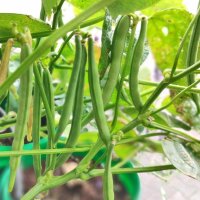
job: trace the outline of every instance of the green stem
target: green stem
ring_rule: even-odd
[[[152,115],[157,113],[165,109],[171,105],[172,105],[174,101],[184,94],[186,94],[184,93],[190,90],[188,89],[190,89],[194,86],[198,84],[200,81],[200,80],[198,80],[192,84],[188,87],[187,87],[179,93],[168,103],[164,106],[158,109],[152,113],[150,114]]]
[[[0,139],[5,139],[14,137],[14,133],[3,133],[5,134],[0,134]]]
[[[167,86],[176,81],[177,81],[182,78],[186,76],[196,70],[200,67],[200,61],[197,62],[182,72],[181,72],[174,76],[170,79],[166,80],[165,79],[162,81],[160,83],[152,94],[146,102],[143,107],[140,113],[140,114],[144,114],[148,109],[161,93]]]
[[[159,85],[159,84],[158,82],[154,82],[142,80],[139,80],[139,84],[144,85],[151,86],[155,87]],[[183,86],[178,85],[170,84],[166,87],[170,89],[183,90],[189,87]],[[200,89],[196,88],[191,88],[187,91],[189,92],[194,93],[200,93]],[[183,72],[183,70],[182,70],[178,72]]]
[[[18,79],[27,69],[28,71],[28,66],[29,66],[40,57],[46,53],[48,49],[52,47],[58,39],[62,37],[68,32],[72,31],[78,27],[81,23],[82,22],[103,8],[109,5],[115,1],[117,0],[110,0],[104,1],[106,0],[101,0],[90,7],[83,12],[78,16],[63,26],[56,30],[47,38],[43,41],[41,43],[30,56],[26,58],[23,62],[13,74],[9,76],[9,77],[0,87],[0,96],[2,96],[6,91],[13,83],[16,79]]]
[[[53,30],[57,28],[58,20],[58,19],[62,6],[65,1],[66,0],[61,0],[58,6],[57,7],[56,11],[53,18],[52,28]]]
[[[61,185],[73,179],[74,179],[78,178],[79,174],[76,174],[76,171],[74,170],[65,175],[65,179],[64,183],[60,178],[61,177],[51,177],[53,176],[48,177],[48,175],[44,175],[46,176],[40,178],[38,183],[29,190],[21,199],[22,200],[31,200],[39,194],[44,191],[46,191],[50,189]]]
[[[43,155],[60,154],[70,153],[81,152],[85,152],[89,151],[91,147],[82,147],[80,148],[69,148],[53,149],[47,149],[31,150],[14,151],[6,151],[0,152],[0,157],[9,157],[18,156],[35,155]]]
[[[143,140],[146,138],[151,137],[162,136],[166,136],[170,134],[167,132],[160,132],[158,133],[151,133],[143,135],[136,136],[132,138],[124,139],[118,142],[116,145],[131,143]]]
[[[138,125],[141,124],[142,120],[137,118],[135,119],[134,120],[130,122],[119,130],[115,132],[123,131],[121,132],[126,133],[134,128]]]
[[[137,173],[142,173],[151,172],[167,170],[171,170],[176,169],[173,165],[162,165],[158,166],[150,166],[146,167],[130,168],[117,168],[111,169],[112,173],[115,174],[120,174]],[[90,178],[99,176],[103,176],[104,172],[104,170],[102,169],[95,169],[89,172],[89,174]]]
[[[51,73],[52,72],[54,63],[57,61],[62,53],[62,52],[67,44],[68,44],[69,40],[73,37],[74,33],[74,30],[66,39],[63,43],[59,50],[59,51],[55,58],[52,60],[51,61],[49,65],[49,69]]]
[[[189,75],[191,73],[196,70],[200,67],[200,61],[197,62],[191,66],[187,68],[187,69],[182,72],[181,72],[174,76],[171,80],[171,82],[173,82],[177,81],[185,76]]]
[[[188,134],[184,132],[170,127],[160,124],[159,124],[155,122],[151,122],[149,126],[147,127],[152,128],[163,130],[171,133],[175,133],[174,134],[190,140],[190,141],[199,142],[199,141],[198,139],[193,137],[194,136],[188,135]]]
[[[99,17],[88,20],[84,22],[80,25],[80,28],[84,28],[95,24],[100,22],[104,20],[104,14],[103,16],[99,16]]]

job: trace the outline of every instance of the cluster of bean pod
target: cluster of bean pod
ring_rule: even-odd
[[[70,121],[70,116],[72,115],[71,127],[68,138],[64,146],[69,149],[76,145],[82,127],[94,117],[99,132],[99,136],[106,148],[106,158],[105,171],[103,181],[104,199],[109,200],[114,199],[113,186],[113,180],[111,170],[112,153],[115,142],[112,137],[112,131],[116,124],[118,114],[119,99],[123,93],[123,82],[126,76],[129,76],[130,95],[134,106],[140,112],[142,105],[138,87],[138,73],[142,58],[147,26],[147,20],[145,17],[139,18],[138,16],[130,15],[122,16],[118,21],[112,39],[110,37],[112,18],[108,15],[105,16],[104,24],[102,45],[101,56],[99,62],[99,69],[97,68],[94,51],[94,43],[91,35],[81,36],[80,32],[75,32],[75,55],[72,72],[57,128],[55,125],[55,106],[52,76],[48,68],[43,66],[41,62],[34,63],[34,67],[29,67],[26,73],[21,76],[19,90],[19,104],[14,138],[12,146],[12,150],[22,150],[26,133],[28,129],[27,126],[31,126],[33,145],[33,149],[41,149],[39,144],[40,138],[42,103],[45,110],[47,120],[48,142],[48,149],[56,148],[61,135]],[[21,46],[21,62],[29,56],[32,50],[32,40],[29,32],[27,30],[23,33],[16,33],[16,37]],[[86,120],[82,118],[84,90],[85,75],[87,63],[88,63],[88,78],[90,94],[93,108],[93,111],[86,116]],[[59,167],[70,157],[69,153],[57,155],[50,155],[46,156],[46,172]],[[111,129],[108,125],[104,110],[110,101],[116,86],[118,89],[115,105],[115,111]],[[11,173],[10,177],[9,190],[13,189],[16,175],[16,171],[19,166],[20,160],[20,156],[11,157],[10,163]],[[41,155],[33,155],[33,163],[36,176],[38,179],[42,174]],[[135,42],[135,34],[136,26],[141,23],[139,37]],[[102,88],[100,82],[104,77],[106,73],[107,78],[105,84]],[[124,53],[126,53],[125,62],[121,61],[124,59]],[[32,77],[35,76],[34,87]],[[32,105],[32,113],[30,114],[30,108]],[[32,120],[28,120],[32,114]]]

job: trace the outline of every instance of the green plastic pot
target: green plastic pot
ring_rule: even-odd
[[[122,184],[129,195],[131,200],[139,200],[140,198],[140,193],[141,189],[140,186],[140,182],[138,174],[134,173],[130,173],[132,174],[123,174],[117,175],[118,178],[121,183]],[[9,193],[8,190],[8,183],[10,170],[9,169],[9,158],[5,156],[0,163],[0,168],[4,167],[4,171],[2,168],[2,171],[0,175],[0,199],[5,200],[12,200],[12,198]],[[32,156],[23,156],[22,159],[22,167],[25,168],[31,167],[33,162]],[[46,148],[47,143],[47,139],[42,139],[40,143],[42,149]],[[30,144],[28,144],[24,145],[24,149],[29,150],[33,148],[33,146],[31,142]],[[0,146],[0,151],[12,150],[11,149],[11,147],[5,146],[1,147]],[[83,157],[86,155],[86,151],[85,153],[76,153],[73,155],[79,157]],[[133,167],[133,165],[131,162],[127,162],[123,167]],[[94,160],[98,160],[96,159],[102,154],[104,150],[101,150],[94,158]],[[57,146],[59,147],[57,148],[61,148],[64,146],[61,144]],[[118,162],[116,161],[115,161],[111,164],[115,164]]]
[[[25,168],[27,168],[33,165],[33,160],[32,156],[22,156],[22,166]],[[0,169],[5,168],[3,167],[8,167],[9,165],[9,157],[1,157],[0,160]],[[40,140],[40,147],[41,149],[45,149],[47,145],[47,140],[48,139],[44,138]],[[5,151],[9,151],[13,148],[10,146],[0,146],[0,152]],[[24,150],[29,150],[33,149],[33,143],[29,143],[24,145]],[[42,156],[43,160],[45,157],[43,154]]]

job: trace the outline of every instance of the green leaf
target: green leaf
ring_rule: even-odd
[[[168,9],[173,8],[184,9],[187,7],[183,4],[183,0],[173,0],[173,5],[171,1],[167,0],[161,0],[163,1],[159,1],[156,5],[157,6],[153,6],[144,10],[143,13],[146,15],[150,16],[157,12],[159,12],[159,11]]]
[[[88,7],[92,5],[93,3],[94,5],[94,1],[92,0],[70,0],[68,1],[76,7],[83,9]]]
[[[60,1],[61,0],[42,0],[42,3],[44,7],[46,15],[49,16],[51,16],[52,12],[53,9],[58,6],[58,5]]]
[[[144,9],[151,6],[156,3],[160,1],[161,0],[117,0],[108,7],[112,16],[115,17],[116,17],[121,14],[128,14],[132,12]]]
[[[189,24],[192,18],[191,14],[185,10],[179,9],[169,9],[167,10],[161,11],[155,14],[149,19],[148,30],[148,41],[153,53],[154,57],[159,68],[162,71],[167,68],[171,68],[172,67],[176,52],[177,52],[180,42],[185,32],[186,28]],[[187,49],[188,39],[185,46],[184,44],[183,52],[181,55],[180,60],[179,58],[178,68],[184,68],[185,66]]]
[[[0,42],[4,42],[8,39],[13,37],[12,30],[13,23],[17,24],[17,27],[19,31],[23,31],[24,27],[28,27],[30,30],[33,38],[46,36],[50,34],[51,33],[51,29],[50,25],[45,23],[42,21],[35,19],[32,17],[28,15],[17,14],[13,13],[0,13]]]
[[[187,143],[181,140],[175,141],[168,140],[164,140],[162,143],[163,149],[170,162],[179,170],[183,173],[196,179],[200,180],[200,162],[199,151],[200,153],[199,145],[192,143]]]

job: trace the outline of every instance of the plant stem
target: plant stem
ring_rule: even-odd
[[[31,64],[47,52],[48,49],[52,47],[57,40],[65,35],[66,33],[71,31],[75,29],[85,20],[103,8],[109,5],[115,1],[117,0],[110,0],[104,1],[106,0],[101,0],[90,7],[83,12],[78,16],[63,26],[56,30],[47,38],[43,41],[41,43],[30,56],[25,59],[24,61],[13,74],[9,76],[7,80],[0,86],[0,96],[2,96],[6,91],[13,83],[13,82],[21,76],[28,68]]]
[[[63,4],[65,1],[66,0],[61,0],[58,6],[57,7],[56,11],[53,17],[52,30],[53,28],[53,30],[57,28],[58,20],[59,15]]]
[[[14,137],[14,133],[3,133],[5,134],[0,134],[0,139],[5,139]]]
[[[200,80],[198,80],[192,84],[188,87],[187,87],[179,93],[168,103],[164,106],[158,109],[152,113],[150,114],[152,115],[157,113],[165,109],[171,105],[172,105],[175,100],[181,96],[186,92],[190,90],[188,89],[190,89],[194,86],[200,82]]]
[[[196,70],[200,67],[200,61],[197,62],[182,72],[181,72],[174,76],[170,79],[166,80],[165,79],[162,81],[160,83],[152,94],[146,102],[143,107],[140,113],[140,114],[144,114],[148,109],[151,105],[157,98],[160,94],[167,86],[176,81],[177,81],[185,76],[186,76]]]
[[[155,87],[159,85],[159,84],[158,82],[154,82],[142,80],[139,80],[139,84],[144,85],[153,86]],[[170,84],[166,87],[170,89],[183,90],[187,88],[186,86],[174,85],[175,84]],[[188,89],[188,92],[195,93],[200,93],[200,89],[192,87],[193,88]],[[183,72],[183,70],[179,71],[182,72]]]
[[[193,137],[194,136],[189,135],[186,133],[182,131],[175,129],[172,128],[161,124],[159,124],[155,122],[151,122],[149,126],[148,127],[162,130],[167,131],[171,133],[175,133],[174,134],[190,140],[190,141],[199,142],[199,141],[198,139]]]
[[[111,169],[112,173],[115,174],[122,174],[126,173],[124,174],[131,173],[140,173],[151,172],[167,170],[171,170],[176,169],[173,165],[162,165],[158,166],[150,166],[146,167],[130,168],[121,168]],[[89,174],[90,178],[99,176],[103,176],[104,172],[104,169],[95,169],[89,172]]]
[[[8,157],[19,156],[36,155],[42,155],[59,154],[71,153],[78,152],[84,152],[89,151],[91,147],[82,147],[80,148],[69,148],[53,149],[47,149],[31,150],[14,151],[4,151],[0,152],[0,157]]]
[[[134,128],[138,125],[141,124],[142,120],[137,118],[135,119],[134,120],[130,122],[119,130],[115,132],[123,131],[121,132],[126,133]]]
[[[160,132],[158,133],[151,133],[143,135],[136,136],[132,138],[124,139],[118,142],[116,145],[125,144],[139,141],[144,140],[146,138],[151,137],[162,136],[166,136],[170,134],[167,132]]]

